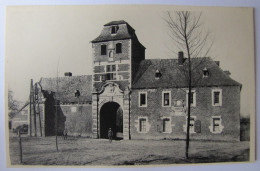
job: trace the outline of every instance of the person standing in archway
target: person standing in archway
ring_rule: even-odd
[[[113,132],[111,128],[109,128],[108,133],[109,142],[111,143],[112,141],[113,136]]]

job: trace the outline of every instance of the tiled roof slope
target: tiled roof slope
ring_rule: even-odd
[[[188,61],[187,59],[181,67],[178,63],[178,59],[149,59],[141,62],[137,73],[134,78],[132,88],[136,89],[141,88],[139,89],[152,88],[163,88],[184,87],[188,87],[187,75],[188,67]],[[193,67],[192,72],[192,86],[194,87],[199,86],[197,87],[210,86],[243,86],[234,80],[227,74],[217,65],[215,61],[208,57],[203,58],[192,58],[191,61]],[[209,72],[209,76],[203,78],[203,69],[206,68]],[[155,73],[158,68],[162,76],[158,79],[155,78]]]
[[[136,34],[135,35],[135,30],[126,22],[123,20],[119,20],[121,21],[113,21],[106,24],[105,24],[103,29],[98,37],[91,41],[93,43],[108,41],[116,40],[129,39],[135,39],[141,44],[138,40]],[[111,26],[113,25],[117,25],[118,27],[117,33],[115,34],[111,34]]]
[[[57,78],[41,78],[40,82],[38,83],[41,85],[42,91],[55,92],[57,95],[57,99],[62,103],[82,103],[91,102],[92,100],[92,76],[90,75],[84,75],[82,76],[59,77],[58,80],[58,93],[56,93],[57,91]],[[80,94],[79,98],[75,97],[75,91],[79,89]]]

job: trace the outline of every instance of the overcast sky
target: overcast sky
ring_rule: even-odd
[[[59,68],[59,76],[63,76],[64,72],[70,71],[75,75],[82,75],[91,74],[92,50],[90,41],[97,37],[100,33],[104,24],[116,20],[124,20],[130,24],[136,31],[137,36],[139,40],[146,48],[146,59],[163,58],[177,58],[169,49],[173,49],[168,33],[168,29],[163,20],[164,14],[166,10],[187,10],[187,8],[168,6],[137,6],[129,5],[127,6],[38,6],[16,7],[7,7],[6,20],[6,80],[9,88],[13,91],[16,99],[24,101],[28,100],[30,80],[39,81],[40,77],[56,77],[57,73],[57,68]],[[214,43],[209,55],[215,60],[220,61],[220,65],[223,70],[229,70],[231,73],[231,77],[243,85],[241,93],[241,115],[247,115],[254,110],[254,65],[253,18],[252,10],[248,8],[229,8],[210,7],[206,8],[189,8],[188,10],[203,11],[203,20],[205,29],[209,29],[214,39]]]

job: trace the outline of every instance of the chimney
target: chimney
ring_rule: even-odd
[[[71,77],[72,75],[72,73],[70,72],[66,72],[64,73],[65,77]]]
[[[220,61],[215,61],[215,62],[219,67],[220,65]]]
[[[182,51],[179,51],[178,54],[178,63],[179,65],[183,65],[184,60],[184,56]]]

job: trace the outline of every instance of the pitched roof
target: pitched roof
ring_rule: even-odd
[[[131,39],[136,39],[138,41],[137,37],[135,33],[135,31],[128,23],[123,20],[119,20],[121,21],[112,21],[104,25],[104,27],[101,33],[98,37],[91,41],[93,43],[109,41],[114,40]],[[118,27],[117,33],[115,34],[111,34],[111,26],[113,25],[117,25]],[[140,41],[139,43],[141,44]]]
[[[138,69],[137,73],[134,78],[132,88],[136,89],[141,88],[139,89],[150,88],[161,88],[184,87],[188,87],[188,61],[187,59],[181,67],[178,63],[178,59],[149,59],[141,62]],[[191,58],[192,68],[192,87],[199,86],[199,87],[206,86],[241,86],[241,84],[235,81],[218,66],[215,61],[208,57],[202,58]],[[209,71],[209,76],[203,78],[203,69],[205,68]],[[158,79],[155,78],[155,73],[158,69],[162,76]]]
[[[82,103],[91,102],[92,100],[92,76],[90,75],[84,75],[82,76],[59,77],[58,80],[58,94],[57,91],[57,78],[41,78],[40,82],[39,83],[43,92],[48,92],[49,95],[51,92],[55,92],[56,94],[57,99],[62,103],[78,103],[78,102]],[[79,89],[80,95],[79,97],[75,97],[75,91]]]

